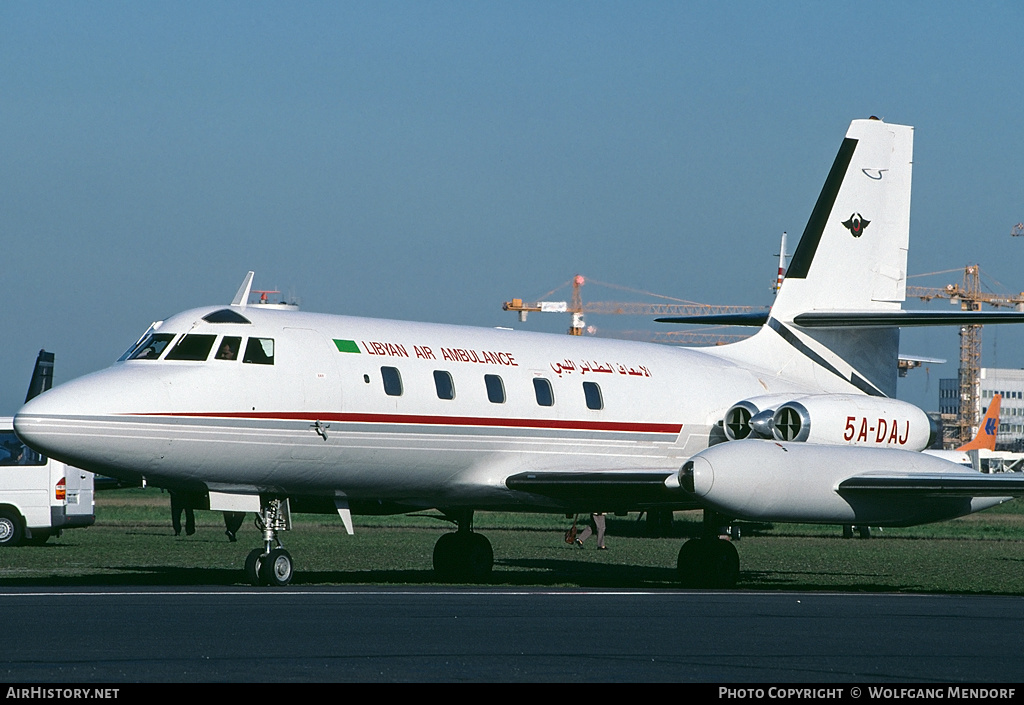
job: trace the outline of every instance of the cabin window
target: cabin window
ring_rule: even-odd
[[[603,400],[600,388],[598,384],[593,382],[583,382],[583,387],[587,408],[594,410],[599,410],[603,409]]]
[[[173,339],[176,334],[168,333],[157,333],[149,336],[128,359],[137,360],[153,360],[158,358]]]
[[[502,380],[500,376],[487,374],[484,377],[488,398],[490,402],[500,404],[506,401],[505,392]]]
[[[543,406],[553,406],[554,400],[552,387],[550,381],[544,378],[536,377],[533,382],[536,400],[538,405]]]
[[[265,364],[270,365],[274,364],[274,340],[267,338],[249,338],[248,340],[243,358],[243,363],[260,364]]]
[[[403,393],[403,387],[400,373],[398,369],[394,367],[386,367],[381,367],[382,379],[385,393],[390,396],[401,396]]]
[[[167,355],[165,360],[205,361],[210,353],[216,336],[203,334],[190,334],[183,336]]]
[[[241,337],[231,336],[225,336],[222,340],[215,356],[215,359],[222,360],[237,360],[241,345]]]
[[[433,374],[435,385],[437,395],[439,399],[450,400],[455,399],[455,392],[453,380],[451,374],[446,371],[435,370]]]
[[[0,435],[0,466],[38,466],[45,465],[47,461],[46,457],[39,454],[26,446],[21,442],[13,431],[2,431]]]

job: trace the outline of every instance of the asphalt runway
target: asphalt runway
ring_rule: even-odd
[[[4,683],[301,682],[495,682],[908,683],[1019,682],[1024,676],[1019,648],[1024,618],[1024,598],[1007,597],[717,592],[366,588],[351,589],[24,589],[0,591],[0,634],[5,634],[0,676]]]

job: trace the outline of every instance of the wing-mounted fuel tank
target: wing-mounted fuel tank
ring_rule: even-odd
[[[725,435],[731,440],[741,440],[749,437],[821,444],[895,448],[918,451],[928,448],[937,437],[939,430],[937,423],[917,406],[895,399],[854,395],[821,394],[781,398],[775,395],[744,400],[729,408],[724,418]]]
[[[995,475],[984,475],[928,454],[898,449],[749,440],[718,444],[695,455],[683,465],[678,475],[679,486],[705,505],[726,516],[753,521],[767,521],[905,526],[954,518],[997,504],[1011,496],[1024,494],[1022,487],[1006,487],[1023,481],[1016,477],[1005,481]]]

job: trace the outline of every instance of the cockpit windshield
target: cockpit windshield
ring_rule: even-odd
[[[176,334],[170,333],[154,333],[144,340],[127,358],[131,360],[154,360],[160,357],[164,350],[174,338]]]
[[[215,335],[203,334],[188,334],[183,337],[166,356],[165,360],[205,361],[209,355],[216,337]]]
[[[274,338],[251,337],[244,341],[242,336],[219,336],[211,334],[196,334],[190,333],[180,337],[173,333],[150,333],[136,346],[122,356],[119,360],[156,360],[204,362],[211,359],[229,361],[237,361],[240,357],[243,363],[263,365],[273,365],[275,353]],[[168,349],[177,337],[177,342]]]

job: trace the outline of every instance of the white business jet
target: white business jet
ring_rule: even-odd
[[[483,579],[492,571],[493,553],[488,539],[472,530],[473,511],[612,512],[702,507],[706,535],[683,544],[677,565],[683,585],[729,587],[739,579],[739,559],[732,543],[717,538],[718,528],[732,520],[899,526],[949,519],[991,506],[1024,493],[1022,478],[984,475],[925,453],[936,431],[925,412],[895,398],[899,326],[1024,321],[1024,313],[904,312],[913,128],[871,119],[852,122],[769,314],[699,319],[762,326],[755,336],[730,346],[690,349],[624,341],[307,313],[248,304],[251,271],[230,305],[189,310],[157,323],[110,368],[58,386],[27,403],[15,417],[16,432],[30,447],[73,465],[125,480],[203,493],[213,510],[257,511],[264,544],[249,554],[244,571],[253,584],[286,585],[294,575],[292,558],[279,542],[293,511],[336,511],[351,532],[353,514],[404,513],[435,507],[458,526],[438,540],[432,561],[442,579]]]

